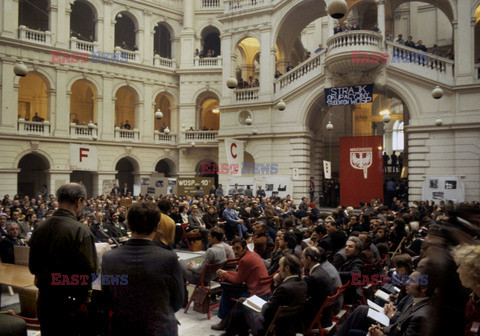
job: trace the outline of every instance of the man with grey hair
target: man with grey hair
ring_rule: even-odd
[[[84,335],[88,326],[86,304],[90,301],[92,276],[97,270],[97,262],[94,238],[87,225],[84,225],[77,220],[85,207],[86,191],[84,186],[76,183],[69,183],[60,187],[57,192],[59,207],[50,217],[33,232],[30,242],[30,257],[29,266],[31,273],[35,275],[35,283],[39,290],[37,306],[42,335]]]
[[[352,274],[362,274],[364,267],[364,263],[359,257],[359,255],[363,249],[363,245],[360,239],[352,236],[348,238],[345,248],[345,252],[346,260],[341,266],[339,270],[339,274],[341,278],[343,284],[347,283],[347,282],[352,280]],[[350,286],[345,293],[345,303],[354,303],[357,298],[357,294],[355,291],[355,287]]]

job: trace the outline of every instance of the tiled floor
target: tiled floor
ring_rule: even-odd
[[[219,318],[216,316],[217,310],[211,310],[211,320],[208,320],[207,314],[201,314],[194,311],[192,306],[186,315],[182,309],[176,313],[176,317],[180,323],[179,328],[179,335],[182,336],[209,336],[207,335],[217,336],[221,334],[222,332],[211,330],[210,326],[219,322]],[[19,304],[18,294],[11,296],[8,292],[6,286],[1,286],[3,287],[1,300],[2,306],[0,310],[6,310]],[[203,251],[193,252],[183,250],[181,251],[176,251],[181,260],[192,260],[201,257],[204,253]],[[40,332],[36,331],[30,330],[27,336],[40,336]]]

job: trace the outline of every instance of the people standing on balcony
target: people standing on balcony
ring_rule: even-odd
[[[393,41],[394,37],[392,33],[390,31],[386,31],[386,40],[389,41]]]
[[[133,51],[138,51],[138,47],[134,44],[133,49]]]
[[[343,28],[342,28],[344,32],[347,32],[351,30],[351,28],[350,24],[346,19],[343,23]]]
[[[423,41],[421,40],[420,39],[417,43],[416,49],[426,52],[428,51],[425,45],[423,45]]]
[[[93,35],[90,34],[88,40],[89,42],[93,43],[94,41],[94,39]]]
[[[280,78],[278,77],[282,76],[282,72],[281,74],[280,71],[277,70],[275,74],[275,78]]]
[[[321,52],[324,48],[323,49],[323,45],[321,42],[318,46],[318,47],[315,51],[315,53],[317,53]]]
[[[294,68],[291,62],[288,62],[288,67],[287,65],[286,72],[287,72]]]
[[[388,172],[388,163],[390,159],[389,155],[385,152],[384,152],[382,157],[383,159],[383,170],[384,172]]]
[[[340,23],[337,23],[336,27],[334,27],[334,34],[341,33],[343,31],[341,26]]]
[[[354,31],[352,30],[361,30],[361,29],[357,22],[353,21],[350,29],[350,30]]]
[[[36,111],[35,114],[33,118],[32,117],[32,121],[38,122],[42,121],[42,119],[39,115],[38,117],[38,113]]]
[[[371,31],[373,31],[379,33],[380,33],[380,29],[378,27],[378,23],[375,23],[373,27],[372,26]]]
[[[128,47],[125,41],[122,41],[121,46],[122,49],[128,49]]]
[[[195,49],[194,56],[195,57],[199,57],[200,55],[200,51],[197,49],[199,48]]]
[[[415,44],[412,40],[412,36],[410,35],[405,43],[405,46],[412,48],[415,48]]]
[[[405,43],[405,41],[403,39],[403,35],[401,34],[399,34],[397,40],[395,42],[399,44],[404,45]]]
[[[392,168],[392,172],[398,172],[397,160],[398,158],[395,152],[393,152],[391,156],[391,162]]]
[[[311,53],[310,51],[309,51],[305,54],[304,61],[306,61],[309,57],[310,59]]]
[[[126,120],[124,125],[123,126],[124,129],[129,130],[131,129],[131,125],[130,125],[128,120]]]

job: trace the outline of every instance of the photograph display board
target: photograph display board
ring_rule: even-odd
[[[214,184],[214,178],[204,177],[197,177],[193,178],[178,178],[177,182],[178,186],[177,188],[178,192],[177,192],[179,196],[184,196],[189,195],[194,197],[197,190],[197,186],[200,186],[204,193],[204,195],[208,195],[211,189]]]
[[[422,200],[433,200],[437,204],[442,200],[444,201],[451,200],[455,203],[461,202],[465,201],[465,188],[464,184],[459,176],[427,176],[423,184],[422,189]]]
[[[238,183],[238,188],[241,192],[241,194],[245,194],[244,190],[245,190],[248,184],[252,190],[252,194],[255,198],[259,184],[264,191],[265,189],[266,197],[274,196],[275,197],[280,197],[284,198],[288,195],[292,195],[293,190],[292,177],[290,176],[272,176],[267,178],[263,181],[256,181],[252,178],[246,177],[239,177],[230,179],[226,189],[224,188],[227,194],[231,195],[234,188],[235,183]]]
[[[153,195],[156,197],[163,195],[176,193],[176,178],[168,178],[164,177],[164,174],[159,173],[155,173],[148,177],[140,177],[140,193],[145,194]]]

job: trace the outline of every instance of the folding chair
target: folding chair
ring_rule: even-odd
[[[187,244],[189,250],[192,251],[190,240],[202,239],[202,235],[198,232],[199,233],[194,233],[188,232],[185,230],[189,227],[189,223],[181,223],[182,235],[180,242],[180,247],[181,247],[184,240]]]
[[[328,296],[323,303],[315,317],[310,326],[304,333],[304,335],[310,335],[319,334],[322,336],[329,335],[332,330],[337,331],[337,325],[336,327],[337,322],[332,317],[332,325],[326,328],[322,328],[321,321],[325,308],[333,306],[340,292],[340,286],[336,293],[332,296]]]
[[[207,285],[205,285],[205,276],[208,274],[214,273],[218,270],[224,267],[225,263],[218,264],[206,264],[202,272],[195,288],[185,308],[184,313],[186,314],[192,302],[197,294],[202,291],[205,292],[208,297],[207,299],[210,300],[210,295],[211,297],[212,290],[216,289],[220,290],[220,283],[217,283],[213,286],[211,286],[211,282],[207,280]],[[207,314],[209,320],[211,317],[210,311],[215,308],[219,307],[219,303],[211,305],[209,303],[209,308]]]
[[[237,266],[240,259],[241,258],[231,258],[226,260],[225,265],[223,269],[228,270],[232,270],[236,269]]]
[[[335,315],[331,318],[335,321],[338,322],[343,316],[348,317],[348,311],[354,306],[350,305],[343,305],[342,309]],[[343,285],[338,287],[338,291],[337,294],[339,295],[343,295],[346,290],[350,285],[351,282],[349,280],[347,283]]]
[[[302,305],[288,306],[280,306],[277,310],[265,334],[265,336],[275,336],[275,332],[276,324],[279,319],[293,317],[300,314],[303,309],[304,305],[303,303]],[[272,280],[273,282],[273,277]]]

